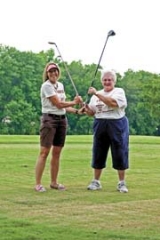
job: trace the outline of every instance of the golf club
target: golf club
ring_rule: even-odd
[[[52,45],[56,45],[55,46],[57,49],[59,56],[57,57],[62,59],[61,60],[63,63],[66,71],[71,82],[77,96],[79,95],[75,85],[71,76],[65,62],[63,59],[62,55],[56,43],[54,42],[48,42],[48,44]]]
[[[106,45],[108,41],[108,39],[110,36],[114,36],[116,33],[112,30],[110,30],[107,35],[107,37],[105,41],[105,43],[102,50],[98,63],[94,74],[93,81],[92,79],[90,87],[92,87],[96,79],[96,77],[98,70],[99,69],[102,58]],[[89,99],[89,95],[87,95],[87,98],[86,103],[88,103]]]

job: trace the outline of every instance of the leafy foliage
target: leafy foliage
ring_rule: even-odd
[[[40,93],[40,89],[42,82],[42,75],[45,64],[50,61],[55,61],[61,67],[61,77],[60,81],[64,84],[68,100],[72,100],[75,96],[75,92],[71,82],[63,64],[60,59],[56,58],[53,49],[51,49],[45,52],[42,51],[38,53],[28,52],[21,52],[14,48],[0,45],[0,129],[0,134],[39,134],[39,123],[41,112]],[[128,106],[126,110],[126,114],[129,120],[130,126],[130,134],[135,135],[160,135],[160,120],[159,116],[160,112],[160,75],[142,71],[134,72],[130,69],[122,76],[117,72],[118,77],[117,86],[121,87],[125,90],[128,102]],[[78,91],[85,101],[88,98],[87,91],[93,80],[94,88],[101,89],[100,72],[97,73],[97,78],[93,79],[96,66],[95,64],[88,65],[84,65],[79,61],[72,61],[69,65],[66,61],[66,65]],[[84,115],[82,116],[76,116],[72,114],[68,114],[68,120],[69,124],[68,129],[68,134],[92,134],[92,126],[93,118]]]
[[[130,130],[131,134],[142,135],[159,135],[160,127],[159,117],[160,111],[160,95],[159,97],[160,87],[159,85],[160,81],[160,75],[158,75],[147,72],[142,71],[136,72],[130,70],[125,73],[124,77],[117,83],[122,87],[123,87],[126,93],[128,104],[128,108],[126,109],[126,113],[129,119],[130,126]]]

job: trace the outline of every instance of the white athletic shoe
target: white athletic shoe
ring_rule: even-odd
[[[117,186],[117,190],[122,193],[127,193],[128,191],[127,187],[126,186],[125,182],[119,182]]]
[[[100,181],[96,180],[93,180],[87,188],[89,190],[98,190],[102,189],[102,187]]]

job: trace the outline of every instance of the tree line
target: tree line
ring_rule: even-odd
[[[39,134],[39,126],[41,113],[40,90],[42,79],[43,69],[47,62],[52,61],[56,62],[59,66],[61,70],[61,76],[60,80],[64,85],[67,96],[67,100],[73,99],[75,95],[74,89],[62,62],[59,57],[56,57],[53,49],[51,49],[37,53],[33,53],[32,51],[20,51],[15,48],[6,46],[0,45],[0,134],[28,135],[35,134]],[[126,110],[126,114],[129,120],[130,132],[131,135],[160,135],[160,74],[155,74],[141,70],[136,72],[130,69],[129,69],[122,75],[117,73],[118,78],[116,86],[121,87],[125,90],[127,98],[128,106]],[[85,102],[87,95],[87,91],[93,79],[93,76],[96,68],[96,64],[85,65],[80,61],[73,61],[69,64],[66,62],[66,65],[79,93]],[[93,118],[83,115],[68,114],[68,134],[92,134],[92,128]],[[101,89],[100,76],[100,72],[98,72],[94,85],[97,89]]]

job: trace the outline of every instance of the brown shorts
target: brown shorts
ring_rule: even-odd
[[[63,147],[65,142],[66,135],[67,129],[67,119],[65,115],[64,115],[60,117],[55,115],[49,114],[43,114],[41,118],[40,135],[40,145],[44,147],[51,147],[52,145],[56,146],[60,146]]]

